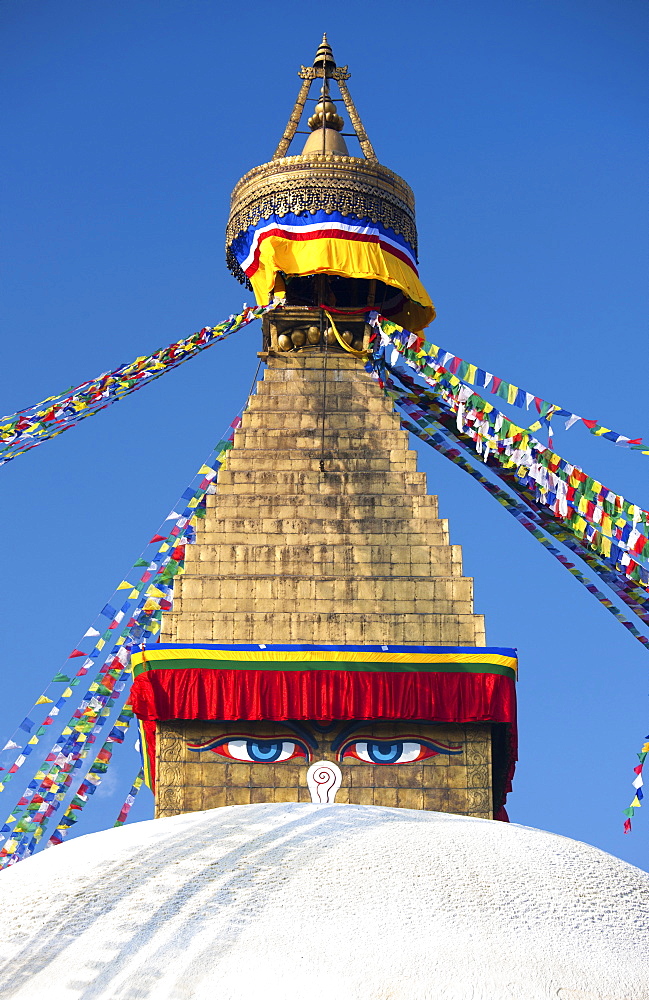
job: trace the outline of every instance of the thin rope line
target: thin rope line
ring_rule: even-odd
[[[323,387],[321,425],[321,450],[319,464],[320,472],[325,473],[325,461],[324,457],[325,447],[325,430],[326,410],[327,388],[328,350],[328,341],[324,331],[324,316],[322,308],[320,314],[320,320],[321,336],[324,336],[324,355],[323,376]]]

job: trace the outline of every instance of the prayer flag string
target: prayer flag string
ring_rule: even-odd
[[[502,468],[489,461],[488,467],[524,500],[527,516],[540,523],[548,533],[553,535],[587,564],[645,624],[649,623],[649,599],[645,589],[637,586],[622,574],[613,570],[600,553],[591,551],[585,539],[574,537],[570,529],[565,527],[557,517],[556,513],[519,488],[518,481],[507,468]],[[436,427],[442,430],[457,443],[467,444],[467,435],[458,434],[457,428],[431,398],[431,394],[420,388],[406,375],[386,364],[385,369],[387,376],[407,386],[407,392],[394,391],[394,381],[386,390],[400,408],[406,412],[419,427]]]
[[[81,702],[65,726],[0,829],[0,867],[12,864],[33,853],[42,838],[49,821],[68,797],[75,775],[83,766],[91,747],[117,707],[120,697],[127,687],[131,651],[154,639],[159,630],[162,613],[172,607],[174,577],[184,570],[185,545],[196,540],[196,520],[204,517],[206,496],[216,491],[216,474],[226,463],[235,432],[241,421],[239,415],[231,424],[227,436],[219,442],[134,565],[135,574],[131,573],[117,587],[110,601],[70,654],[63,669],[57,672],[50,684],[67,684],[60,701],[72,697],[74,687],[92,667],[102,664]],[[22,750],[0,785],[0,793],[24,765],[54,720],[51,707],[48,718],[39,726],[27,715],[4,748]],[[100,760],[95,760],[66,809],[61,822],[50,840],[51,844],[60,843],[92,792],[83,786],[99,773]],[[122,726],[130,711],[125,705],[109,733],[106,744],[123,741]],[[74,678],[70,676],[68,663],[78,657],[84,659]],[[29,735],[29,745],[21,747],[14,738],[21,731]],[[60,705],[42,694],[34,704]],[[111,747],[104,745],[101,752],[106,754]],[[127,590],[126,602],[119,606]]]
[[[134,715],[130,705],[125,705],[114,726],[123,728],[123,732],[106,740],[97,754],[83,781],[77,789],[54,832],[47,843],[46,847],[54,846],[62,842],[71,828],[79,819],[79,814],[96,790],[107,771],[112,758],[114,743],[123,743],[126,729]],[[37,839],[27,845],[32,849],[36,846]]]
[[[375,320],[381,339],[365,369],[380,383],[401,414],[402,425],[471,475],[589,591],[647,650],[649,637],[626,618],[620,609],[552,543],[554,538],[579,557],[610,588],[645,625],[649,624],[649,578],[646,562],[649,551],[646,533],[638,528],[648,525],[648,513],[603,486],[535,440],[526,429],[520,428],[462,383],[454,373],[435,365],[431,358],[417,356],[415,340],[407,331],[401,331],[398,345],[385,334],[384,324]],[[638,755],[639,763],[634,769],[634,799],[625,811],[624,832],[631,832],[631,820],[643,797],[643,767],[649,748],[647,741]],[[499,488],[472,464],[477,456],[513,493]],[[397,366],[402,361],[429,385],[427,390]],[[386,359],[386,347],[391,348],[390,360]]]
[[[144,782],[144,768],[141,767],[129,791],[121,808],[114,826],[115,827],[123,826],[127,819],[136,797]]]
[[[214,327],[205,327],[191,336],[163,348],[148,356],[142,356],[112,371],[106,372],[96,378],[4,417],[0,417],[0,465],[5,464],[21,454],[77,425],[80,421],[95,414],[180,365],[217,342],[225,339],[275,307],[276,302],[265,306],[244,307],[241,313],[234,315]]]
[[[637,754],[639,762],[633,769],[635,777],[632,783],[635,791],[633,799],[629,806],[624,811],[625,818],[624,823],[624,834],[631,832],[632,827],[631,820],[635,813],[635,809],[640,808],[644,797],[643,788],[643,770],[644,764],[649,753],[649,733],[645,738],[646,741],[642,747],[641,751]]]
[[[389,339],[384,340],[371,363],[394,366],[400,358],[429,385],[428,391],[419,386],[413,390],[426,405],[442,410],[440,415],[445,426],[452,422],[473,444],[475,450],[490,467],[499,466],[508,476],[512,488],[530,498],[536,505],[546,507],[569,532],[587,547],[596,552],[611,570],[625,577],[647,596],[649,589],[649,513],[593,479],[577,466],[570,464],[534,438],[527,429],[519,427],[453,376],[439,370],[426,359],[420,359],[410,349],[397,350]],[[393,349],[389,361],[382,355],[387,344]]]
[[[630,438],[604,426],[598,421],[582,417],[565,408],[550,402],[491,373],[426,340],[420,335],[410,333],[389,320],[381,319],[381,329],[399,351],[403,346],[405,332],[407,349],[436,365],[438,370],[454,377],[466,384],[484,389],[511,405],[527,410],[533,405],[539,417],[527,429],[534,432],[544,425],[550,429],[552,417],[563,420],[566,430],[581,422],[591,434],[610,441],[619,447],[642,451],[643,455],[649,455],[649,446],[640,438]]]

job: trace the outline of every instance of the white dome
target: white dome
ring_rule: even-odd
[[[558,1000],[646,1000],[649,995],[649,875],[588,845],[525,827],[431,812],[348,805],[264,804],[222,808],[137,824],[83,837],[20,863],[0,875],[0,999],[24,1000],[287,1000]]]

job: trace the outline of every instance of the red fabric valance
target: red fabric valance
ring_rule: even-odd
[[[412,672],[406,673],[370,673],[340,670],[330,671],[206,670],[192,668],[171,670],[150,670],[136,678],[132,685],[131,700],[136,715],[143,720],[195,719],[200,720],[224,719],[279,720],[285,719],[327,721],[341,719],[420,719],[450,722],[490,721],[511,722],[515,720],[515,686],[510,678],[492,674]]]
[[[139,675],[132,684],[131,700],[135,713],[142,723],[149,759],[152,786],[155,779],[155,723],[167,720],[311,720],[323,722],[341,719],[384,719],[423,720],[453,723],[492,722],[508,724],[510,765],[507,769],[511,775],[516,757],[516,703],[515,684],[512,678],[495,674],[413,672],[403,673],[344,671],[223,670],[191,668],[170,670],[153,669]]]

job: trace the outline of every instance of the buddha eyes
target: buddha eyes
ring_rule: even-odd
[[[339,762],[352,758],[365,763],[377,765],[388,765],[416,763],[440,755],[457,755],[462,753],[461,744],[447,744],[432,740],[411,736],[399,741],[392,738],[368,740],[348,739],[339,747],[336,755]],[[188,748],[194,752],[210,751],[229,760],[252,763],[279,763],[295,760],[311,763],[312,753],[306,742],[300,740],[260,739],[236,733],[199,743],[189,743]]]
[[[264,740],[229,736],[201,743],[188,744],[189,749],[197,752],[209,750],[223,757],[241,762],[270,763],[284,762],[295,759],[310,760],[310,749],[300,741]]]
[[[341,762],[349,757],[368,763],[382,765],[415,763],[441,754],[450,755],[456,755],[462,753],[461,747],[457,744],[444,744],[430,740],[412,738],[402,741],[386,740],[364,741],[350,740],[341,747],[338,753],[338,758]]]

